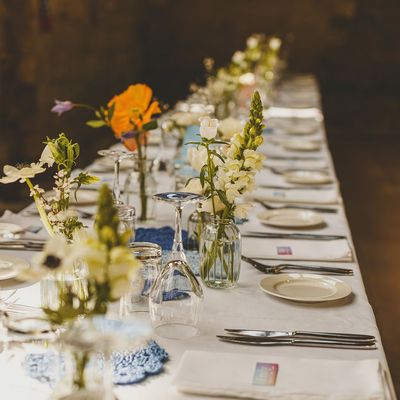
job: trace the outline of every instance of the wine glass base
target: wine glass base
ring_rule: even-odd
[[[208,288],[221,289],[231,289],[236,287],[237,285],[237,283],[236,282],[232,282],[225,280],[217,280],[209,281],[203,280],[203,282]]]
[[[176,323],[169,323],[171,324],[166,324],[158,326],[154,330],[156,334],[164,338],[171,339],[186,339],[195,336],[198,332],[198,328],[191,325],[182,324]]]

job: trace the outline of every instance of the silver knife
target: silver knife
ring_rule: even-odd
[[[274,339],[259,341],[254,338],[244,337],[239,337],[225,336],[219,335],[218,338],[223,341],[231,343],[244,344],[250,345],[265,346],[299,346],[310,347],[333,348],[349,349],[362,350],[372,350],[377,348],[375,343],[347,342],[336,340],[308,339]]]
[[[338,339],[358,341],[375,341],[375,337],[372,335],[361,334],[345,333],[330,332],[308,331],[282,331],[260,330],[238,329],[232,329],[228,328],[223,330],[227,332],[239,336],[253,337],[260,338],[273,338],[277,337],[282,338],[307,337],[331,339]]]
[[[305,186],[292,186],[288,187],[286,186],[268,185],[264,185],[260,184],[262,185],[256,185],[260,188],[270,189],[281,190],[326,190],[330,190],[334,188],[334,186]]]
[[[248,231],[250,232],[240,234],[243,237],[266,238],[272,238],[279,239],[277,238],[288,239],[313,240],[331,240],[346,239],[346,236],[342,235],[332,235],[314,234],[292,233],[280,233],[264,232],[260,232]]]

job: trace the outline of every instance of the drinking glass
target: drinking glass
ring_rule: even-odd
[[[119,176],[120,178],[120,165],[121,161],[127,158],[131,158],[133,155],[127,152],[122,150],[117,150],[107,149],[105,150],[98,150],[98,154],[105,157],[111,157],[114,161],[114,174],[112,191],[114,198],[116,204],[122,204],[121,196],[120,181]]]
[[[168,192],[164,193],[160,193],[154,196],[155,200],[162,201],[173,204],[175,208],[175,231],[173,247],[168,261],[156,279],[150,292],[149,301],[149,308],[151,321],[156,333],[161,336],[172,339],[184,339],[196,335],[203,304],[203,291],[197,279],[189,267],[187,261],[183,248],[182,237],[182,211],[183,207],[190,203],[198,201],[202,196],[193,193],[183,192]]]

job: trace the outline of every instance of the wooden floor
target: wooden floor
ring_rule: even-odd
[[[328,136],[344,200],[367,293],[378,323],[387,357],[398,395],[400,396],[400,211],[400,99],[391,96],[359,95],[355,96],[348,93],[332,93],[326,92],[324,96],[324,107]]]

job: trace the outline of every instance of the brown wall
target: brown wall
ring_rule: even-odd
[[[59,118],[49,112],[54,98],[91,103],[95,105],[105,103],[111,96],[132,82],[147,81],[163,101],[171,103],[186,95],[189,82],[203,80],[202,59],[206,56],[214,56],[218,65],[226,63],[234,50],[244,46],[245,37],[254,32],[275,33],[294,36],[289,66],[292,70],[316,72],[321,78],[325,93],[342,88],[349,90],[393,90],[399,87],[400,54],[397,50],[400,2],[393,0],[129,0],[0,0],[0,133],[1,137],[0,164],[35,160],[39,155],[42,139],[47,135],[53,136],[63,130],[82,144],[81,164],[85,165],[93,158],[97,150],[114,142],[111,133],[105,129],[95,131],[83,125],[88,115],[82,111],[72,112]],[[0,196],[6,196],[4,188],[0,187]],[[14,193],[7,187],[7,195],[13,197]]]

